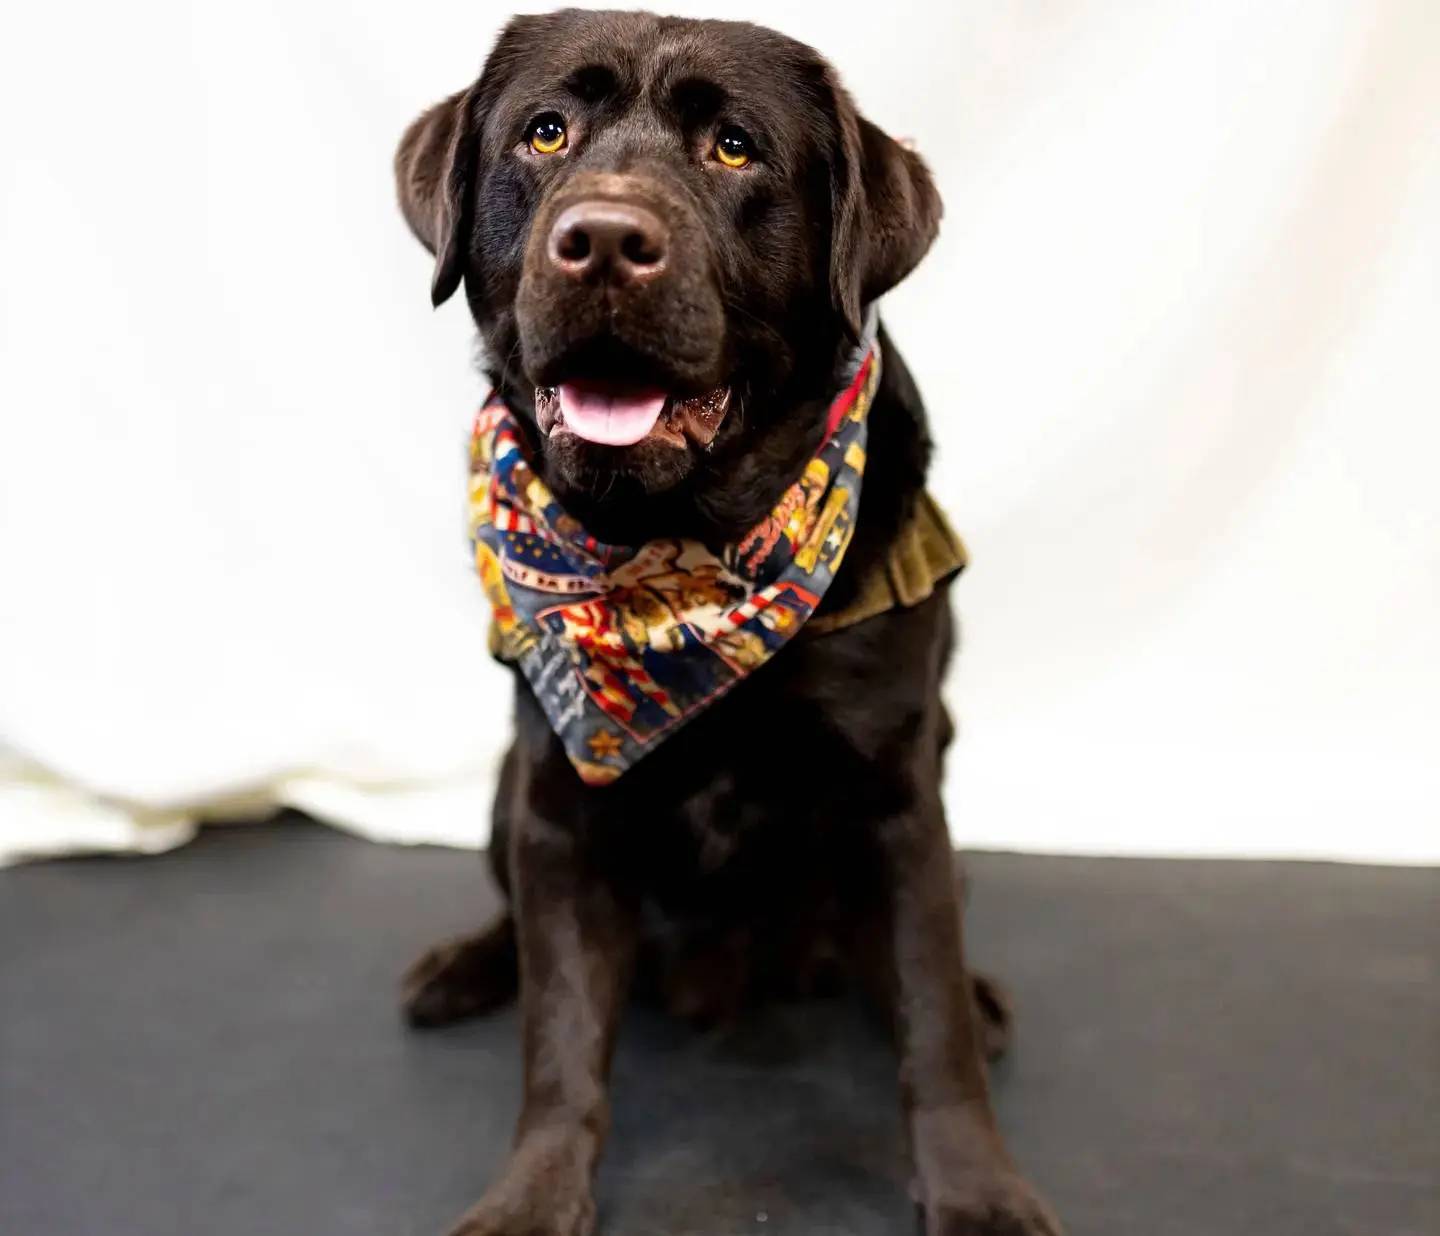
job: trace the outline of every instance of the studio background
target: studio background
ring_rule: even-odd
[[[971,545],[973,564],[954,593],[965,641],[949,693],[962,730],[946,783],[955,840],[969,847],[1440,862],[1440,361],[1440,8],[1430,0],[1064,0],[847,6],[775,1],[663,6],[676,13],[754,17],[830,55],[871,119],[919,143],[948,204],[939,244],[883,311],[928,400],[940,449],[932,485]],[[429,309],[430,265],[396,210],[389,162],[402,129],[421,109],[471,80],[510,5],[463,2],[112,6],[88,0],[7,14],[0,34],[0,706],[0,859],[80,848],[157,849],[183,841],[198,818],[292,805],[378,838],[483,844],[494,768],[508,725],[508,679],[485,655],[485,605],[468,564],[462,518],[464,435],[482,388],[463,302]]]

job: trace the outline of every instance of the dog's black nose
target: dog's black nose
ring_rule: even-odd
[[[568,276],[589,282],[630,283],[652,278],[664,269],[669,239],[668,229],[655,213],[641,206],[616,200],[594,199],[569,205],[558,215],[549,237],[548,252],[551,262]]]

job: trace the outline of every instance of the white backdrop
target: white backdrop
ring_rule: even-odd
[[[826,50],[877,122],[919,140],[949,204],[940,243],[885,311],[931,403],[942,447],[935,486],[969,540],[975,564],[956,593],[968,640],[951,689],[963,732],[947,788],[956,838],[968,845],[1077,851],[1306,855],[1373,860],[1440,861],[1440,5],[1431,0],[1064,0],[835,6],[826,0],[712,3],[668,8],[759,18]],[[173,845],[197,817],[288,802],[373,835],[479,844],[505,719],[505,680],[485,658],[483,602],[466,566],[461,523],[462,437],[479,390],[463,304],[428,309],[429,266],[394,209],[389,158],[405,122],[472,77],[508,6],[479,2],[119,6],[90,1],[25,8],[0,34],[0,747],[0,854]]]

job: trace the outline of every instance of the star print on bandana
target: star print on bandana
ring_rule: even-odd
[[[603,729],[596,731],[585,740],[595,760],[602,761],[616,758],[621,754],[624,744],[620,736],[612,731]]]

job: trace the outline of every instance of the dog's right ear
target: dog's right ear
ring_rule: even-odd
[[[568,17],[563,13],[513,17],[499,34],[476,83],[427,110],[405,131],[394,161],[400,207],[411,230],[436,258],[432,287],[432,302],[438,306],[455,293],[462,279],[473,220],[470,216],[475,199],[475,184],[480,175],[481,143],[486,119],[513,75],[532,57],[537,38]]]
[[[476,106],[479,82],[427,110],[407,128],[395,156],[397,191],[402,213],[414,234],[436,258],[431,290],[432,303],[438,306],[453,294],[461,282],[469,223],[467,217],[478,157]]]

